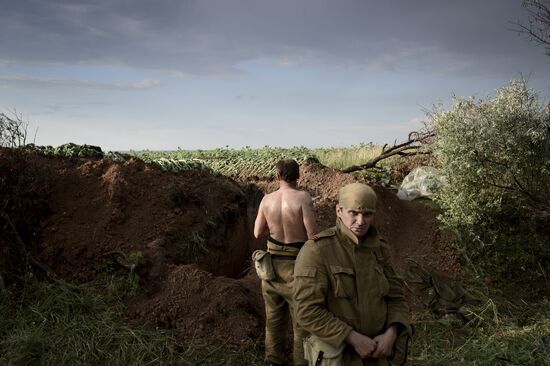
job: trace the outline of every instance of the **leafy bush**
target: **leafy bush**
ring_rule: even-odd
[[[509,278],[519,270],[527,270],[532,265],[541,260],[534,268],[544,269],[540,262],[548,264],[548,250],[544,244],[550,232],[550,117],[549,108],[541,105],[535,92],[527,87],[525,80],[515,81],[497,91],[495,96],[486,100],[476,100],[472,98],[456,98],[453,108],[447,112],[438,107],[433,114],[437,137],[434,147],[434,152],[441,165],[442,171],[448,178],[449,185],[438,194],[437,198],[444,210],[441,218],[445,224],[457,231],[462,239],[461,248],[472,260],[502,279]]]
[[[117,162],[124,162],[125,158],[120,153],[109,151],[104,153],[100,147],[86,144],[80,145],[73,143],[66,143],[54,148],[53,146],[41,146],[30,143],[24,146],[27,151],[33,151],[47,156],[71,158],[73,157],[86,158],[101,158]]]

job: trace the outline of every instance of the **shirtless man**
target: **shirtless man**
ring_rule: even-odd
[[[299,176],[299,167],[295,160],[280,160],[276,166],[276,177],[279,184],[278,190],[265,196],[261,201],[254,228],[254,234],[256,238],[267,237],[267,247],[271,257],[276,278],[272,281],[262,280],[262,293],[265,304],[266,316],[265,341],[266,365],[272,366],[283,365],[287,354],[285,350],[288,320],[291,314],[293,329],[293,357],[295,366],[308,365],[303,356],[303,340],[305,333],[294,320],[292,301],[294,265],[296,257],[302,245],[309,239],[313,239],[316,229],[312,199],[308,193],[297,189],[297,180]]]

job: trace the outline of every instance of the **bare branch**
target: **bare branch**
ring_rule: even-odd
[[[362,165],[352,166],[341,170],[342,172],[347,173],[369,169],[376,168],[377,163],[394,155],[409,156],[420,154],[430,154],[421,150],[424,144],[430,141],[435,136],[435,132],[426,129],[425,131],[414,131],[409,133],[407,141],[399,144],[395,141],[393,146],[387,148],[387,143],[383,146],[381,154]]]
[[[23,114],[18,113],[15,109],[11,112],[12,116],[9,116],[4,113],[0,113],[0,146],[15,148],[24,146],[26,143],[27,135],[27,131],[29,123],[23,119]]]
[[[542,0],[523,0],[522,6],[524,7],[529,15],[528,20],[528,24],[524,24],[519,22],[510,22],[516,27],[512,30],[525,35],[532,41],[540,45],[545,46],[547,55],[550,55],[550,1]]]

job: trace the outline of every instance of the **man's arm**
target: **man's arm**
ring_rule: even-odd
[[[302,206],[303,223],[307,233],[308,239],[314,239],[315,234],[317,234],[317,226],[315,220],[314,209],[313,202],[310,196],[305,192],[305,201]]]
[[[264,237],[269,236],[269,229],[266,218],[263,212],[264,206],[264,199],[262,199],[262,200],[259,207],[257,216],[255,221],[254,230],[254,234],[255,238],[260,238]]]

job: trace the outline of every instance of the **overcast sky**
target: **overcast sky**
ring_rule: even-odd
[[[2,15],[0,26],[0,110],[6,112],[15,109],[31,122],[31,136],[37,128],[36,144],[55,145],[70,142],[98,145],[107,150],[151,149],[158,150],[253,146],[347,146],[364,142],[389,142],[405,138],[425,117],[425,110],[440,102],[449,107],[452,95],[486,97],[516,78],[525,77],[544,101],[550,99],[550,59],[541,48],[512,31],[512,21],[525,21],[526,13],[517,0],[163,0],[0,0]]]

